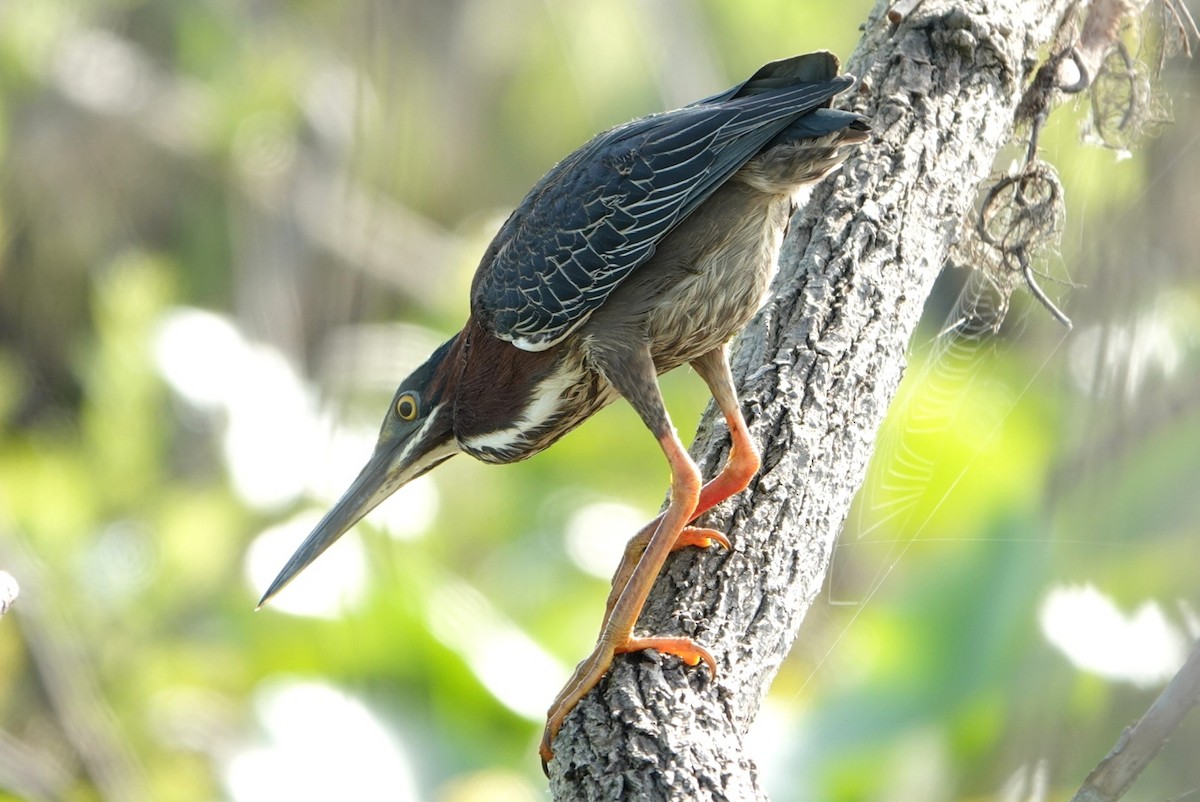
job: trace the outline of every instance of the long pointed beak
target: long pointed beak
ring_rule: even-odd
[[[255,609],[259,609],[302,571],[321,555],[324,551],[390,494],[391,490],[384,491],[392,456],[390,452],[377,451],[335,505],[330,509],[287,562],[263,595]]]
[[[255,609],[259,609],[319,556],[340,537],[385,499],[405,484],[434,467],[457,452],[457,446],[452,439],[431,449],[416,449],[406,438],[398,443],[378,447],[368,462],[344,494],[322,519],[288,561],[263,595]]]

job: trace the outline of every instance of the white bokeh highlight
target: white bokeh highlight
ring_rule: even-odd
[[[1071,377],[1082,391],[1102,397],[1118,395],[1130,400],[1136,398],[1155,376],[1169,379],[1175,376],[1200,343],[1200,305],[1185,295],[1170,293],[1157,299],[1150,310],[1131,320],[1084,328],[1072,336],[1068,352],[1068,365]]]
[[[567,679],[567,669],[491,604],[478,590],[460,579],[446,579],[430,593],[428,616],[429,628],[436,638],[459,655],[488,691],[500,702],[514,712],[532,721],[543,721],[549,698]]]
[[[365,550],[360,537],[353,530],[342,537],[317,560],[297,576],[267,603],[270,609],[293,615],[334,619],[363,601],[368,570]],[[245,560],[246,577],[254,594],[260,594],[267,588],[296,549],[321,518],[321,513],[307,511],[264,531],[253,540],[247,550]]]
[[[1160,606],[1147,600],[1132,614],[1123,613],[1112,600],[1090,585],[1057,587],[1050,590],[1039,608],[1039,622],[1045,638],[1079,669],[1115,681],[1127,682],[1139,687],[1150,687],[1169,680],[1183,663],[1187,645],[1186,636],[1168,622]]]
[[[628,505],[607,501],[601,501],[581,506],[568,520],[564,533],[566,551],[573,563],[584,572],[601,579],[609,579],[620,561],[626,542],[649,521],[645,514]]]
[[[294,680],[275,680],[255,690],[253,707],[264,737],[259,742],[239,749],[223,764],[223,777],[232,802],[321,802],[343,799],[359,802],[406,802],[419,799],[411,760],[394,734],[362,701],[334,687],[320,683]]]
[[[228,318],[201,309],[181,308],[168,311],[159,322],[153,346],[155,364],[161,376],[184,401],[220,422],[222,456],[235,492],[249,507],[271,514],[307,497],[320,506],[262,532],[247,554],[246,570],[256,593],[263,590],[319,520],[321,512],[337,501],[371,455],[378,435],[378,422],[355,426],[342,425],[321,410],[316,393],[278,350],[248,340]],[[359,600],[367,574],[361,541],[350,532],[299,577],[272,604],[271,608],[299,615],[334,616]],[[423,476],[400,489],[368,517],[371,522],[398,540],[413,539],[426,532],[437,514],[439,499],[435,483]]]
[[[165,314],[160,322],[153,344],[155,363],[161,375],[180,396],[198,409],[223,416],[225,424],[222,439],[223,455],[236,491],[246,502],[257,509],[270,510],[292,502],[307,489],[315,456],[324,452],[323,435],[332,427],[317,414],[314,395],[284,357],[275,349],[247,341],[228,318],[197,309],[177,309]]]

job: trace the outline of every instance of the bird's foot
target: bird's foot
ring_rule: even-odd
[[[612,610],[644,552],[647,544],[664,517],[660,515],[645,526],[628,542],[621,561],[613,577],[611,591],[606,603],[605,616],[601,626],[602,631],[608,624],[608,620]],[[692,547],[707,549],[715,543],[728,551],[732,549],[731,542],[725,534],[717,530],[703,527],[686,526],[681,529],[671,547],[671,551]]]
[[[573,675],[550,707],[539,750],[544,771],[548,771],[548,764],[554,755],[552,744],[567,716],[580,700],[595,687],[610,668],[615,655],[651,649],[678,657],[687,665],[693,667],[705,662],[711,677],[715,678],[717,669],[715,659],[708,651],[690,639],[682,637],[631,637],[614,647],[600,642],[591,655],[578,665]]]
[[[725,534],[715,529],[691,526],[687,526],[682,529],[672,547],[672,552],[686,547],[708,548],[715,543],[727,550],[731,550],[731,543]]]
[[[555,699],[548,711],[547,720],[539,750],[544,771],[547,771],[547,764],[554,757],[551,745],[568,713],[573,709],[580,699],[594,687],[608,670],[616,652],[612,646],[601,641],[587,658],[578,664],[573,674]]]
[[[615,654],[621,654],[647,650],[653,650],[678,657],[688,666],[694,667],[704,662],[709,670],[710,677],[715,679],[717,671],[715,659],[708,651],[690,639],[682,637],[632,637],[614,649]]]

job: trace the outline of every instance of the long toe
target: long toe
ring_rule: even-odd
[[[613,651],[618,654],[640,651],[650,649],[678,657],[687,665],[693,667],[705,662],[712,678],[716,677],[717,669],[715,659],[708,651],[690,639],[681,637],[631,637],[623,644],[618,645]]]
[[[688,526],[682,529],[673,546],[672,551],[688,547],[694,547],[705,549],[716,544],[727,550],[732,548],[731,543],[724,533],[714,529],[699,527]]]
[[[578,665],[573,675],[549,709],[539,751],[544,772],[554,755],[552,745],[566,717],[583,697],[594,688],[608,670],[615,655],[650,649],[678,657],[687,665],[694,667],[703,662],[707,667],[711,677],[715,678],[717,670],[715,659],[708,651],[688,638],[680,637],[630,637],[623,643],[611,648],[599,644],[590,656]]]
[[[611,666],[615,651],[603,643],[598,643],[592,654],[576,667],[575,671],[552,704],[547,713],[547,721],[539,749],[544,771],[554,754],[552,744],[566,717],[583,697],[597,684]]]

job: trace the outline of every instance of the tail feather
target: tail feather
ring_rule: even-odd
[[[817,83],[833,83],[849,85],[854,80],[852,76],[838,76],[839,60],[834,54],[827,51],[819,51],[767,63],[747,80],[721,93],[696,102],[692,105],[706,104],[765,93],[800,84]],[[842,90],[838,88],[831,96]],[[824,105],[829,106],[828,100]]]
[[[859,114],[847,111],[831,109],[818,109],[796,119],[767,145],[768,148],[797,140],[817,138],[840,131],[847,132],[839,139],[846,144],[865,141],[868,137],[870,129],[866,118]]]

